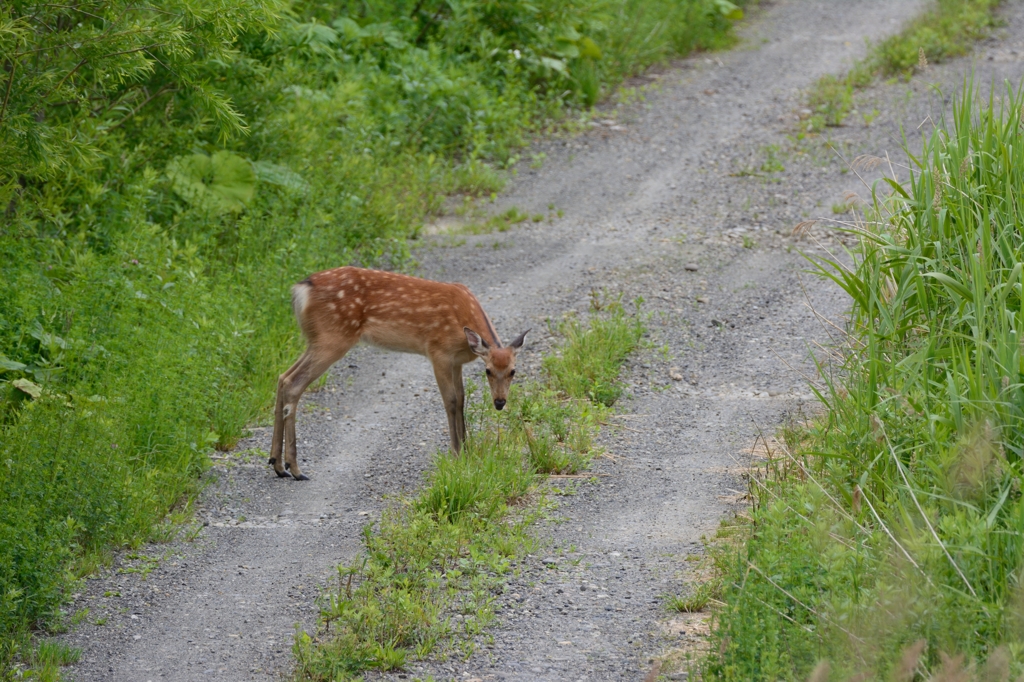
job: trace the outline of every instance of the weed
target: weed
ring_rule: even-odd
[[[558,325],[558,331],[569,340],[563,348],[561,354],[545,358],[543,366],[552,379],[552,384],[573,398],[585,398],[610,407],[621,396],[622,390],[616,380],[621,363],[625,357],[635,349],[644,331],[643,320],[638,316],[629,317],[621,303],[617,301],[603,306],[611,312],[607,317],[594,319],[588,327],[574,317],[568,318]]]
[[[665,601],[665,606],[670,610],[685,613],[696,613],[704,610],[711,600],[719,598],[722,590],[720,582],[711,580],[699,584],[689,595],[679,595],[668,597]]]
[[[779,158],[780,150],[778,145],[770,144],[763,149],[765,158],[760,167],[761,172],[766,173],[777,173],[782,172],[786,169]]]

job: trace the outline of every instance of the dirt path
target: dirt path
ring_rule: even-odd
[[[760,425],[770,429],[811,398],[799,372],[809,372],[808,345],[829,338],[806,304],[832,318],[841,314],[842,297],[804,274],[799,250],[819,248],[788,236],[796,222],[825,214],[859,183],[820,143],[790,143],[801,90],[821,74],[838,71],[864,51],[864,40],[893,32],[920,5],[888,0],[788,0],[764,5],[744,27],[742,45],[730,53],[693,57],[664,74],[645,104],[623,108],[615,125],[601,125],[577,139],[547,141],[532,151],[548,154],[541,170],[527,168],[499,203],[537,214],[554,204],[566,217],[464,240],[431,237],[418,252],[423,275],[465,282],[479,295],[505,338],[532,326],[525,367],[535,373],[548,318],[586,309],[593,289],[644,297],[656,348],[641,353],[626,372],[633,398],[622,404],[624,427],[603,434],[612,458],[599,460],[600,484],[569,484],[540,532],[543,550],[519,564],[520,573],[502,598],[498,624],[467,661],[413,663],[400,677],[531,680],[640,680],[652,655],[694,633],[663,635],[661,595],[677,593],[689,575],[685,556],[700,552],[700,538],[738,506],[745,485],[736,472]],[[264,461],[270,433],[261,428],[214,472],[219,478],[203,496],[196,518],[208,523],[195,540],[148,547],[85,585],[73,608],[90,610],[83,623],[65,638],[85,651],[71,673],[75,680],[272,680],[289,669],[293,626],[313,627],[316,596],[338,564],[356,556],[361,527],[377,515],[386,495],[417,487],[433,450],[446,442],[444,419],[428,365],[423,359],[358,348],[336,368],[326,388],[304,400],[297,429],[308,483],[277,480]],[[869,128],[858,115],[835,135],[852,154],[897,149],[897,125],[931,106],[923,85],[884,87],[870,95],[880,114]],[[985,46],[1000,57],[990,64],[1021,70],[1006,41]],[[822,246],[837,247],[836,236],[823,227],[813,229]],[[1008,29],[1012,37],[1024,34],[1015,18]]]

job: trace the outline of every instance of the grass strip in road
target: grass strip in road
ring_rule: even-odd
[[[991,29],[999,23],[994,13],[1001,0],[938,0],[927,11],[912,21],[899,33],[873,45],[868,56],[858,62],[843,76],[826,75],[818,80],[808,93],[807,104],[812,113],[807,121],[802,124],[808,132],[820,132],[826,127],[841,125],[852,109],[854,92],[869,86],[878,77],[909,77],[930,63],[936,63],[968,53],[976,42],[988,35]]]
[[[785,431],[753,481],[751,519],[730,529],[738,541],[721,543],[714,549],[723,589],[703,679],[734,680],[803,680],[816,669],[815,680],[878,679],[1009,680],[1024,674],[1024,495],[1024,235],[1020,188],[1024,186],[1024,90],[981,98],[970,83],[954,102],[951,119],[942,122],[912,161],[911,176],[903,185],[891,180],[892,197],[873,207],[877,218],[863,226],[853,266],[819,262],[820,272],[837,282],[853,300],[844,364],[820,393],[826,412],[808,424]]]
[[[538,513],[527,501],[537,494],[537,485],[547,474],[584,472],[597,450],[593,440],[622,387],[616,379],[626,356],[636,348],[645,330],[639,312],[630,316],[617,302],[583,323],[573,318],[559,326],[566,336],[554,355],[545,359],[547,381],[528,381],[514,386],[505,411],[496,412],[480,401],[470,401],[470,435],[459,457],[439,452],[426,485],[416,496],[396,499],[384,512],[375,530],[368,526],[364,531],[365,552],[355,563],[338,568],[338,586],[323,597],[319,632],[314,636],[299,631],[294,646],[297,680],[321,682],[351,679],[368,669],[401,669],[410,659],[458,652],[468,656],[475,639],[494,618],[493,602],[516,558],[535,544],[527,531]],[[578,387],[596,385],[605,388],[601,395]]]

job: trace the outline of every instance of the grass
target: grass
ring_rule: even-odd
[[[711,655],[705,660],[705,679],[758,680],[847,679],[860,672],[879,679],[1008,679],[1024,673],[1024,636],[1020,614],[1024,560],[1024,500],[1020,492],[1024,470],[1024,296],[1024,239],[1019,227],[1024,216],[1017,189],[1024,180],[1023,92],[1012,88],[983,100],[968,83],[945,120],[913,158],[909,181],[888,183],[893,193],[872,208],[876,219],[855,232],[861,240],[853,266],[816,261],[819,273],[837,282],[853,300],[849,334],[818,389],[826,410],[820,417],[785,430],[779,443],[771,445],[751,488],[754,504],[749,522],[736,522],[715,550],[724,604],[716,613]]]
[[[674,595],[665,600],[665,605],[669,610],[684,613],[697,613],[705,610],[712,600],[720,598],[721,592],[721,586],[715,579],[699,583],[689,594],[681,595]]]
[[[968,53],[976,42],[987,35],[997,23],[995,12],[1000,0],[937,0],[931,9],[915,19],[899,33],[873,45],[868,56],[858,62],[843,76],[826,75],[817,81],[808,94],[807,104],[812,113],[809,119],[803,124],[808,132],[821,132],[824,128],[842,125],[853,107],[854,91],[867,87],[878,77],[893,77],[908,78],[931,63],[937,63]],[[865,123],[869,124],[878,113],[864,114]]]
[[[34,21],[19,3],[0,5],[0,38],[25,57],[6,81],[15,88],[0,127],[0,163],[0,465],[0,640],[26,642],[16,634],[59,627],[76,580],[110,559],[113,549],[170,537],[160,525],[170,510],[195,494],[213,449],[229,450],[252,424],[266,419],[277,375],[301,349],[287,297],[290,285],[314,271],[347,263],[411,270],[410,243],[450,195],[493,196],[501,187],[506,169],[531,137],[586,116],[584,109],[632,75],[681,53],[729,45],[733,6],[720,0],[605,0],[585,4],[546,0],[500,3],[462,2],[456,15],[446,3],[277,1],[235,4],[262,17],[246,24],[228,0],[202,10],[223,21],[186,21],[190,29],[208,31],[200,50],[175,50],[172,70],[128,49],[135,70],[104,73],[107,62],[82,62],[62,33]],[[46,6],[53,25],[98,40],[113,33],[76,6]],[[543,467],[573,468],[573,459],[547,447],[550,428],[535,428],[535,449]],[[0,651],[2,675],[32,654],[20,645]],[[213,110],[246,127],[245,135],[210,120]],[[518,212],[502,217],[498,230],[531,218]],[[102,50],[91,42],[97,54],[122,54],[120,42]],[[178,76],[205,84],[201,89],[176,85]],[[158,11],[137,20],[164,22]],[[15,120],[37,132],[22,136]],[[24,76],[39,89],[19,88]]]
[[[557,330],[568,340],[559,353],[545,358],[544,369],[550,375],[555,386],[573,398],[586,399],[610,407],[621,395],[623,387],[617,382],[618,368],[627,355],[634,350],[642,332],[643,324],[638,315],[630,319],[620,302],[593,304],[593,308],[610,310],[609,316],[596,318],[586,325],[577,318],[569,317],[557,325]],[[638,300],[637,307],[643,302]]]
[[[459,457],[439,452],[424,488],[412,497],[396,499],[384,512],[376,528],[365,528],[365,552],[354,564],[338,568],[338,586],[323,597],[320,628],[315,636],[298,631],[293,651],[298,665],[294,679],[316,681],[355,679],[363,670],[400,670],[410,659],[470,652],[476,636],[494,619],[494,603],[516,558],[535,545],[527,530],[537,513],[528,501],[536,497],[538,484],[546,474],[584,471],[595,453],[594,437],[608,408],[603,403],[570,393],[564,372],[545,381],[514,384],[506,410],[497,413],[479,401],[471,401],[469,437]],[[599,372],[614,384],[627,348],[634,349],[644,329],[639,316],[629,317],[617,303],[604,312],[595,314],[587,325],[575,324],[586,333],[566,336],[559,349],[561,357],[577,357],[584,349],[597,352],[603,364]]]

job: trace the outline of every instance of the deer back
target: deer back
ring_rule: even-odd
[[[489,319],[476,298],[464,285],[438,282],[387,272],[347,266],[316,273],[293,287],[293,307],[303,333],[311,344],[350,343],[354,337],[390,350],[432,356],[440,353],[467,363],[475,357],[467,342],[463,327],[470,327],[490,336],[490,341],[498,348],[501,344]]]

